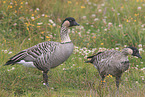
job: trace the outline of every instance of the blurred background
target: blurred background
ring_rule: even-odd
[[[120,50],[125,47],[130,46],[134,46],[138,48],[143,59],[142,60],[129,56],[130,62],[131,64],[129,69],[123,74],[122,81],[120,87],[120,96],[124,96],[129,97],[131,96],[136,97],[141,97],[145,96],[145,67],[144,62],[145,52],[144,54],[145,46],[145,0],[1,0],[0,3],[0,70],[0,97],[11,96],[24,96],[28,97],[37,96],[41,97],[45,96],[60,97],[86,97],[109,96],[107,97],[113,96],[116,89],[113,77],[108,76],[106,80],[106,84],[102,90],[98,87],[100,79],[99,75],[97,71],[92,64],[88,64],[84,63],[86,57],[95,53],[102,51],[111,49]],[[51,70],[48,74],[49,78],[49,83],[51,88],[49,92],[43,84],[42,79],[42,72],[38,70],[31,68],[27,68],[19,65],[9,66],[6,67],[2,66],[9,58],[20,51],[28,48],[41,42],[48,41],[55,41],[60,42],[60,29],[62,21],[67,17],[74,17],[81,26],[70,28],[70,35],[71,39],[75,46],[74,52],[69,59],[60,66]]]

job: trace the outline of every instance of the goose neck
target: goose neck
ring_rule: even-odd
[[[61,43],[66,43],[71,42],[69,35],[68,28],[69,27],[63,26],[62,25],[60,34],[61,38]]]

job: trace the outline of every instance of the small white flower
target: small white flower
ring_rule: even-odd
[[[95,6],[97,6],[97,4],[92,4]]]
[[[15,26],[18,24],[16,23],[12,24]]]
[[[33,20],[36,18],[32,17],[30,18]]]
[[[101,4],[101,6],[104,6],[106,4]]]
[[[104,29],[104,31],[107,31],[107,29]]]
[[[135,82],[138,83],[138,81]]]
[[[127,45],[124,45],[124,47],[127,47]]]
[[[94,21],[98,21],[100,19],[96,18],[95,17]]]
[[[114,49],[118,50],[120,48],[117,47]]]
[[[90,5],[93,3],[89,2],[87,3]]]
[[[141,7],[136,8],[139,10],[141,10]]]
[[[11,51],[7,54],[11,54],[12,52]]]
[[[38,25],[42,25],[44,23],[41,22],[39,23],[36,24]]]
[[[141,48],[142,46],[142,44],[140,44],[137,46]]]
[[[43,85],[46,85],[46,83],[43,83]]]
[[[86,19],[86,16],[81,17],[84,19]]]
[[[40,15],[43,16],[45,16],[45,14]]]
[[[86,23],[86,25],[89,25],[89,23]]]
[[[94,27],[92,24],[91,27]]]
[[[36,8],[37,11],[39,11],[39,8]]]
[[[98,12],[102,12],[101,8],[100,10],[99,8]]]
[[[110,22],[109,21],[108,26],[112,26],[112,23]]]
[[[28,4],[28,2],[25,2],[25,4]]]
[[[63,68],[63,70],[66,70],[66,68]]]
[[[54,23],[53,20],[49,19],[49,22],[53,24]]]
[[[14,70],[15,68],[13,66],[11,70]]]
[[[55,28],[56,24],[54,22],[52,26],[54,26]]]
[[[5,50],[4,49],[4,53],[7,53],[9,51]]]
[[[117,13],[117,15],[120,15],[120,13]]]
[[[91,17],[93,17],[93,18],[97,16],[94,14],[92,14]]]
[[[145,71],[145,67],[144,66],[141,70],[143,71],[144,69]]]
[[[121,23],[119,26],[120,27],[122,27]]]
[[[10,2],[11,5],[14,3]]]

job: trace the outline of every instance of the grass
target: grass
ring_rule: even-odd
[[[43,97],[47,96],[56,97],[94,97],[99,96],[110,97],[115,96],[116,87],[115,86],[114,78],[110,77],[106,78],[104,87],[101,90],[99,86],[100,79],[99,75],[97,71],[92,64],[88,64],[84,63],[86,56],[91,55],[99,50],[108,49],[114,49],[121,50],[124,46],[128,46],[132,45],[140,49],[140,53],[143,58],[142,60],[129,56],[130,61],[131,65],[129,70],[123,74],[122,79],[120,86],[120,97],[145,97],[145,65],[144,67],[145,60],[143,60],[145,56],[144,49],[145,51],[145,23],[145,14],[143,9],[145,9],[145,1],[143,0],[87,0],[78,1],[78,0],[36,0],[4,0],[0,2],[0,39],[1,37],[0,44],[1,48],[0,49],[0,97],[6,97],[4,96],[13,97],[20,97],[18,96],[27,97]],[[74,17],[81,26],[77,27],[70,28],[71,33],[70,34],[71,39],[76,47],[75,48],[74,52],[68,60],[61,65],[55,68],[50,70],[48,74],[50,87],[49,92],[43,84],[42,79],[42,72],[38,70],[31,68],[27,68],[20,65],[6,66],[2,66],[10,57],[22,50],[30,47],[41,42],[48,41],[60,41],[60,36],[59,34],[61,22],[64,19],[69,16]]]

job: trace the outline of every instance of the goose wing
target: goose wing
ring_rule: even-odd
[[[41,58],[42,60],[43,56],[47,56],[46,57],[44,57],[48,59],[52,52],[53,53],[54,52],[57,45],[59,45],[59,43],[58,42],[48,41],[46,42],[40,43],[30,48],[24,50],[20,52],[12,57],[11,57],[9,61],[7,61],[5,65],[9,65],[12,64],[12,65],[16,63],[21,61],[22,60],[26,61],[27,62],[36,62],[36,60]],[[37,63],[38,65],[38,62]],[[37,68],[37,65],[36,66]]]

